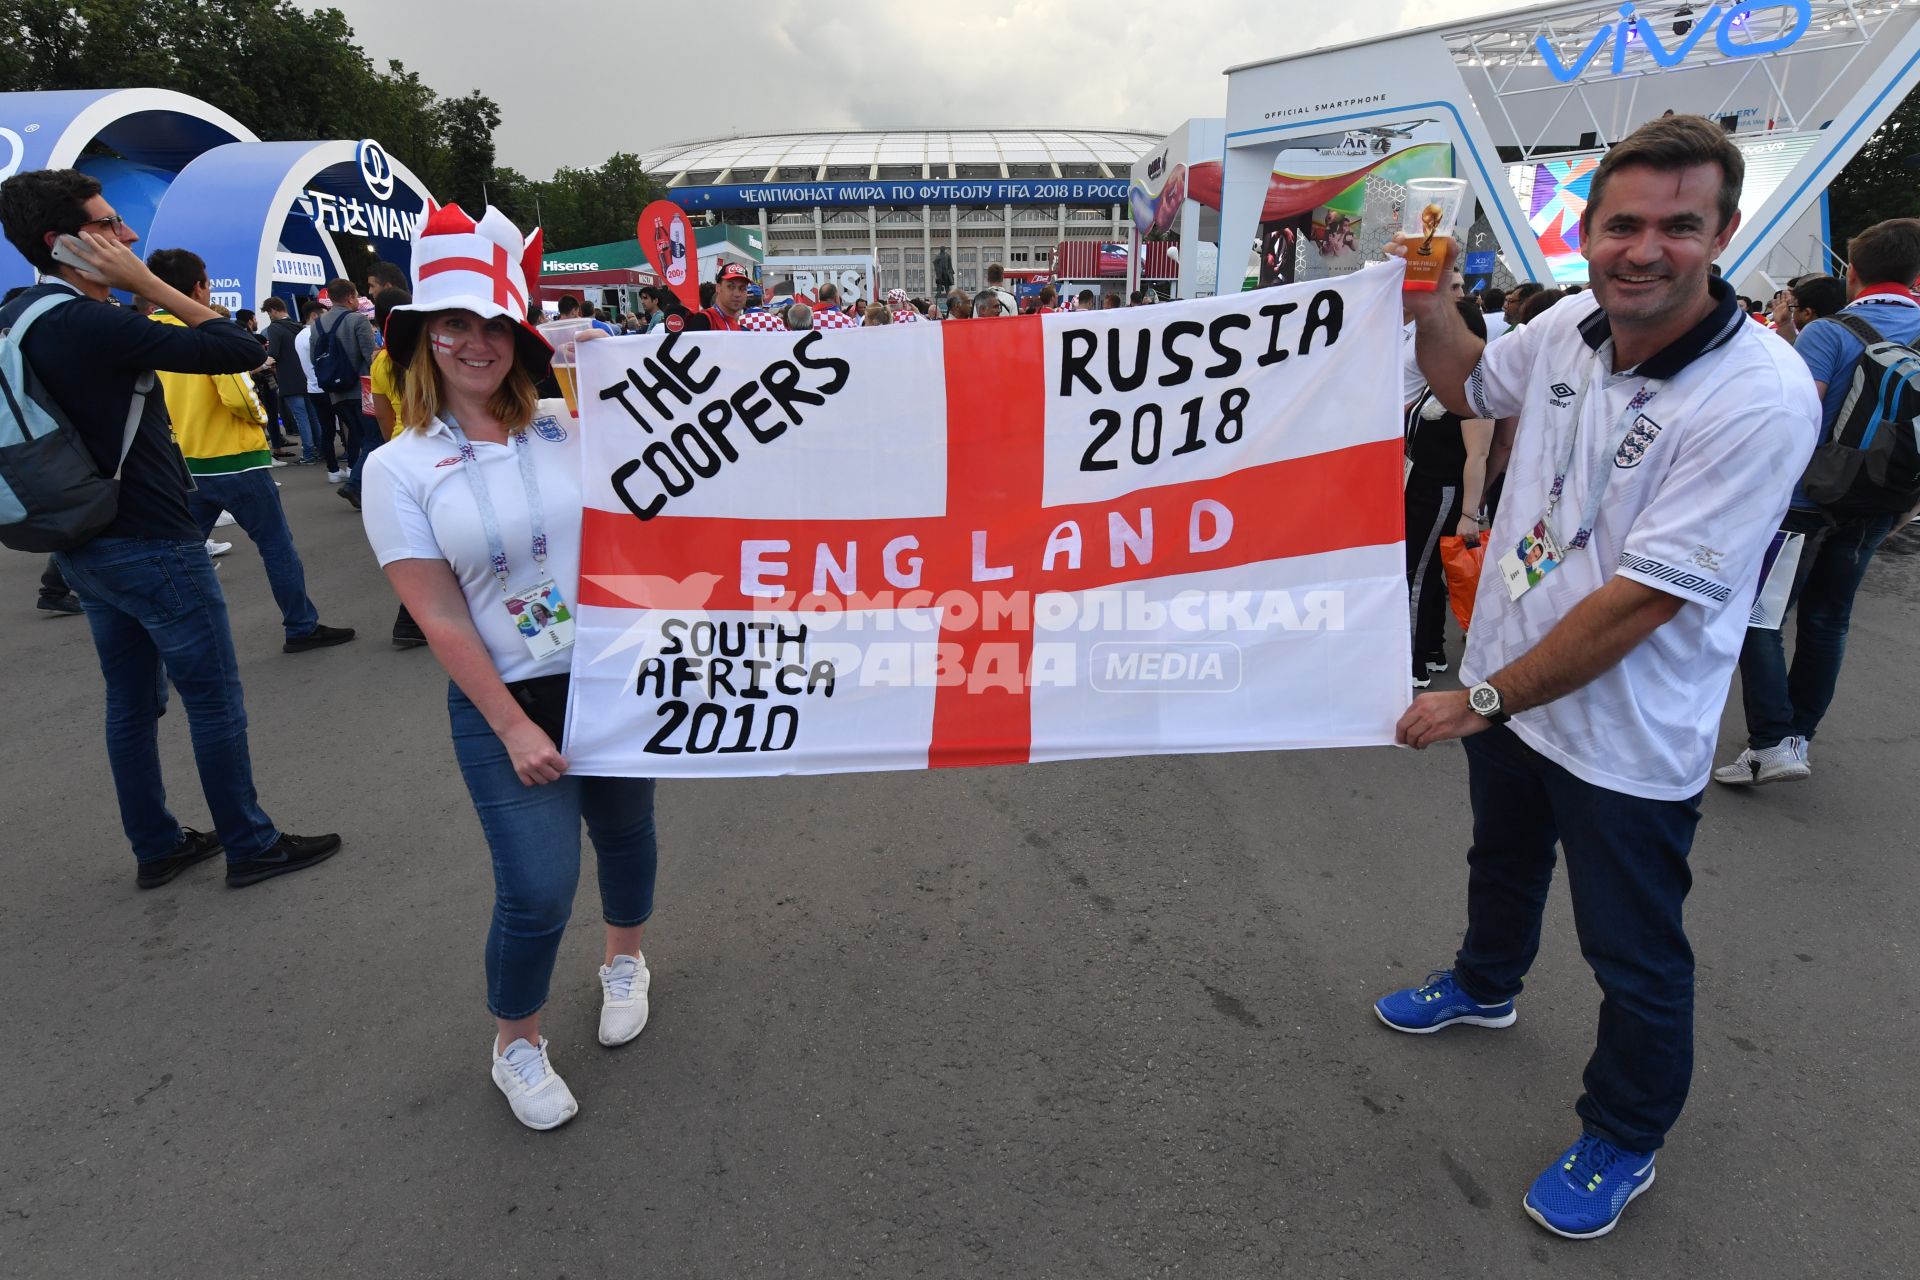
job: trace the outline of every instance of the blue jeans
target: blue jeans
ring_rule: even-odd
[[[169,856],[182,839],[181,827],[167,807],[157,741],[158,719],[165,711],[169,678],[187,714],[197,770],[215,830],[231,862],[257,857],[276,842],[280,834],[258,803],[252,776],[242,692],[223,595],[202,542],[103,537],[56,556],[66,578],[79,592],[106,682],[106,746],[124,830],[137,859],[143,862]]]
[[[302,446],[302,459],[309,462],[317,459],[321,428],[317,410],[309,396],[303,392],[285,392],[281,398],[284,413],[294,421]]]
[[[580,870],[580,831],[583,818],[596,852],[603,917],[610,926],[627,927],[643,924],[652,914],[657,861],[652,779],[564,776],[552,783],[530,787],[518,780],[506,749],[470,700],[450,683],[449,710],[455,754],[489,844],[497,895],[485,955],[489,1008],[496,1018],[511,1020],[532,1016],[545,1003],[560,942],[570,915]]]
[[[306,594],[303,564],[295,547],[276,486],[268,469],[259,469],[228,475],[195,476],[196,488],[188,494],[190,509],[203,535],[210,536],[222,508],[232,513],[236,523],[257,546],[276,602],[281,610],[285,635],[290,639],[310,634],[318,624],[318,612]]]
[[[357,393],[351,401],[335,401],[324,391],[313,403],[322,429],[321,442],[322,456],[330,473],[350,470],[358,455],[360,427],[359,399]],[[338,451],[344,446],[344,458]]]
[[[1682,925],[1682,905],[1692,883],[1688,857],[1699,814],[1699,795],[1683,802],[1642,799],[1586,783],[1539,754],[1503,725],[1465,739],[1474,829],[1469,855],[1468,928],[1454,965],[1459,984],[1476,1001],[1492,1004],[1517,996],[1538,950],[1543,912],[1556,860],[1555,843],[1563,848],[1579,945],[1603,993],[1596,1045],[1584,1072],[1584,1093],[1575,1106],[1586,1130],[1634,1153],[1655,1151],[1681,1111],[1691,1082],[1694,959]]]
[[[1806,535],[1788,603],[1796,615],[1796,649],[1790,670],[1786,661],[1782,630],[1747,629],[1740,660],[1743,700],[1750,748],[1771,748],[1790,736],[1812,738],[1832,701],[1843,660],[1854,598],[1874,555],[1893,528],[1896,515],[1853,517],[1838,520],[1815,511],[1789,510],[1781,528]]]
[[[351,475],[343,487],[354,493],[359,493],[366,458],[383,443],[380,437],[376,419],[362,415],[360,419],[360,438],[359,447],[351,467]]]

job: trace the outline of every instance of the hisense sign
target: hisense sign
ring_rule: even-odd
[[[1656,65],[1664,69],[1678,67],[1693,54],[1710,31],[1720,55],[1728,59],[1752,58],[1780,51],[1796,43],[1810,28],[1812,17],[1811,0],[1763,0],[1725,8],[1712,3],[1688,22],[1684,17],[1673,23],[1675,43],[1670,49],[1656,32],[1651,18],[1637,17],[1634,3],[1620,5],[1621,21],[1603,24],[1569,65],[1562,61],[1558,50],[1545,36],[1537,37],[1535,47],[1551,74],[1559,81],[1571,83],[1585,74],[1611,39],[1613,46],[1610,68],[1612,75],[1624,74],[1629,53],[1636,46],[1643,47]],[[1755,14],[1780,7],[1794,11],[1792,25],[1776,38],[1734,40],[1734,33],[1749,33]]]

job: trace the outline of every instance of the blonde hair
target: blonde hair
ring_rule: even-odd
[[[438,417],[445,400],[438,369],[433,360],[429,331],[430,319],[419,328],[411,358],[403,367],[396,361],[396,371],[402,378],[403,427],[424,428]],[[487,403],[487,409],[501,425],[511,431],[523,430],[532,420],[538,407],[538,394],[535,382],[522,363],[516,337],[513,365]]]
[[[865,324],[870,325],[881,325],[891,323],[891,314],[885,305],[875,302],[868,306],[865,315]]]

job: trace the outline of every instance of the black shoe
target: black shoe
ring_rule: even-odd
[[[198,832],[189,828],[182,828],[182,840],[172,853],[164,857],[139,864],[136,885],[141,889],[150,889],[165,885],[188,867],[222,852],[223,847],[215,834]]]
[[[286,639],[283,645],[283,653],[297,653],[347,643],[355,638],[355,630],[351,628],[337,628],[318,623],[313,630],[305,635]]]
[[[248,886],[270,878],[304,869],[323,861],[337,852],[341,845],[341,838],[336,834],[306,837],[283,833],[278,841],[266,851],[251,859],[229,862],[226,877],[227,886],[235,888]]]
[[[391,637],[393,645],[399,649],[407,649],[424,645],[428,641],[419,627],[402,605],[394,622]]]
[[[39,610],[59,615],[77,615],[84,612],[76,594],[70,591],[63,596],[40,596],[36,606]]]
[[[361,509],[361,501],[358,492],[344,485],[336,489],[336,495],[345,500],[357,511]]]

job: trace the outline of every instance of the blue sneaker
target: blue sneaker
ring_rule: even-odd
[[[1560,1159],[1543,1171],[1531,1186],[1523,1201],[1526,1213],[1544,1228],[1566,1238],[1585,1239],[1603,1236],[1613,1229],[1628,1203],[1652,1186],[1655,1176],[1655,1155],[1628,1152],[1600,1138],[1584,1134]]]
[[[1374,1009],[1380,1020],[1391,1029],[1414,1034],[1428,1034],[1457,1023],[1495,1028],[1510,1027],[1517,1018],[1512,999],[1493,1005],[1482,1005],[1472,1000],[1458,985],[1451,971],[1435,971],[1429,974],[1425,985],[1397,991],[1375,1002]]]

